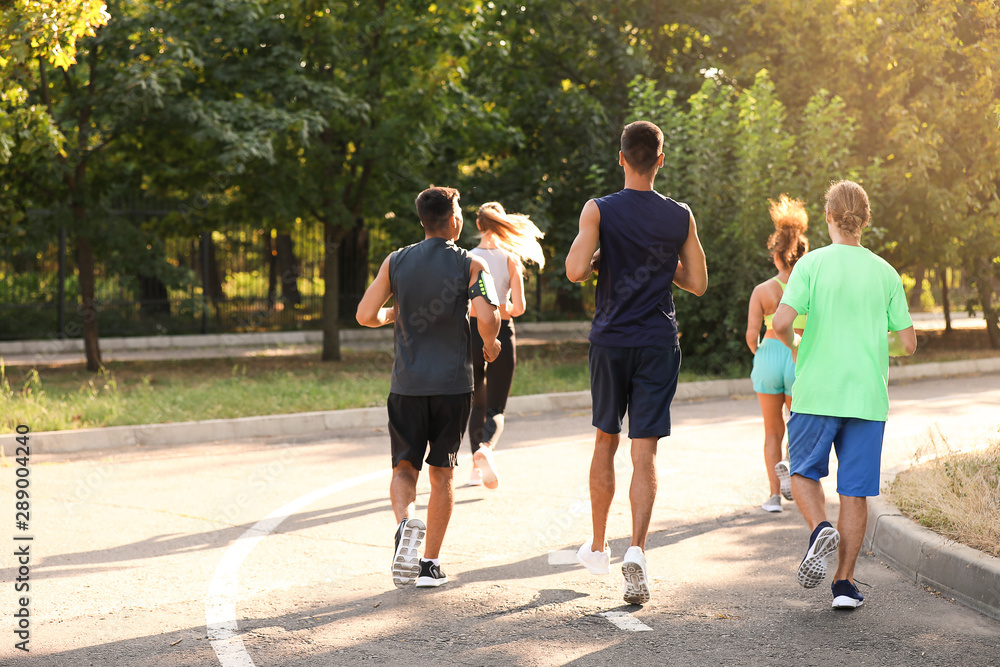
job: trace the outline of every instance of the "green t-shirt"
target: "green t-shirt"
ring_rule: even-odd
[[[809,314],[798,352],[791,411],[801,413],[885,421],[888,413],[888,332],[904,330],[912,325],[900,277],[891,265],[864,247],[834,244],[807,253],[795,265],[781,300],[800,314]]]

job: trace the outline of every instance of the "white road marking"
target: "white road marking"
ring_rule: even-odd
[[[307,494],[288,503],[255,524],[226,549],[209,586],[206,608],[206,623],[208,637],[222,667],[255,667],[238,632],[235,607],[239,592],[238,571],[243,562],[261,540],[270,534],[288,517],[303,508],[329,495],[390,474],[392,469],[385,469],[343,481]],[[651,631],[652,629],[625,612],[613,611],[599,614],[621,629],[631,631]],[[763,421],[761,417],[721,422],[713,422],[675,428],[677,433],[729,425],[744,424]],[[902,405],[925,403],[964,395],[955,394],[949,396],[898,402]],[[550,564],[564,564],[553,562],[553,558],[565,558],[561,554],[572,554],[575,563],[575,553],[567,550],[549,553]],[[540,447],[566,445],[564,441],[535,446]],[[471,455],[465,455],[459,458],[466,459]]]
[[[558,551],[552,551],[548,553],[548,565],[574,565],[579,563],[576,552],[571,550],[560,550]]]
[[[652,631],[652,629],[637,619],[627,612],[621,611],[609,611],[600,613],[597,615],[606,618],[614,625],[620,629],[633,632],[646,631]]]
[[[322,488],[291,501],[252,526],[227,548],[209,585],[206,607],[206,621],[208,637],[222,667],[254,667],[255,663],[251,659],[238,632],[235,605],[239,595],[238,575],[241,564],[262,539],[272,533],[283,521],[303,508],[327,496],[378,478],[390,476],[391,468],[356,477]]]

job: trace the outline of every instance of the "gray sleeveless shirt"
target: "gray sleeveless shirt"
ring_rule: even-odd
[[[468,288],[471,259],[467,251],[442,238],[431,238],[395,251],[390,260],[389,277],[395,308],[394,339],[394,359],[390,390],[394,394],[414,396],[453,395],[471,392],[473,387],[470,326],[468,311]]]

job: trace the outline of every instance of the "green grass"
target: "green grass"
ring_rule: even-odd
[[[0,367],[0,412],[4,431],[11,433],[18,424],[27,424],[34,431],[44,431],[227,418],[384,406],[388,391],[393,356],[387,352],[350,353],[340,362],[320,363],[317,355],[261,356],[247,358],[119,362],[110,362],[100,374],[88,373],[81,364],[62,366],[40,366],[34,369]],[[518,347],[518,364],[511,392],[513,396],[588,390],[587,343],[536,344]],[[963,356],[963,351],[950,347],[923,355],[923,361],[938,360],[936,356]],[[680,380],[686,382],[721,378],[682,370]],[[746,369],[733,367],[724,378],[746,377]],[[964,350],[965,357],[979,352]]]

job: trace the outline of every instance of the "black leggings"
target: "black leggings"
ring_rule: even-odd
[[[502,320],[498,336],[501,346],[500,353],[494,361],[487,363],[483,356],[484,343],[478,331],[477,318],[470,318],[472,334],[472,352],[474,376],[474,383],[471,412],[469,424],[469,437],[473,454],[484,441],[494,448],[503,430],[504,422],[504,413],[516,363],[516,342],[514,328],[511,320]]]

